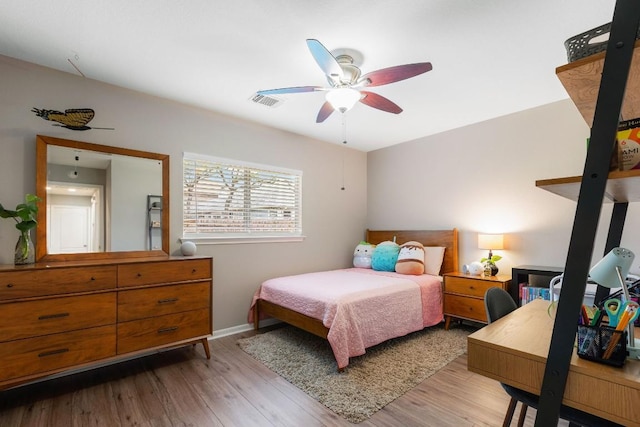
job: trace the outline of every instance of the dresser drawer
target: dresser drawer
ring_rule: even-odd
[[[116,324],[116,295],[114,291],[102,294],[64,297],[16,303],[0,304],[0,341],[7,341],[51,334],[112,324]]]
[[[118,339],[117,350],[118,354],[122,354],[153,347],[165,345],[170,343],[211,334],[212,325],[210,316],[211,312],[209,308],[197,310],[128,322],[118,323]]]
[[[457,295],[447,294],[444,298],[444,314],[484,322],[486,323],[487,319],[483,299],[471,298]]]
[[[444,293],[453,293],[465,295],[477,296],[483,298],[487,289],[501,285],[500,283],[478,279],[454,277],[445,277],[444,284]]]
[[[116,327],[114,325],[58,334],[3,343],[0,343],[0,358],[2,365],[0,372],[0,381],[46,372],[105,358],[115,356],[116,344]]]
[[[21,298],[100,290],[115,288],[117,270],[116,266],[94,266],[90,267],[73,267],[27,270],[3,272],[0,276],[0,300],[7,300]]]
[[[130,290],[121,290],[118,295],[118,321],[122,322],[204,308],[210,308],[211,294],[211,282],[199,282],[179,285],[162,286]]]
[[[123,287],[138,286],[162,283],[210,279],[212,275],[211,259],[190,259],[185,260],[180,260],[157,262],[123,264],[118,266],[118,286]]]

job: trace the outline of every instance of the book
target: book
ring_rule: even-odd
[[[551,296],[549,288],[545,287],[522,286],[520,295],[521,299],[521,305],[524,305],[536,299],[551,300]]]

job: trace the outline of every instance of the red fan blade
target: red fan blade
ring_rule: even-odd
[[[397,105],[388,99],[378,94],[372,92],[364,91],[360,92],[365,96],[359,100],[360,102],[371,107],[384,111],[396,114],[400,114],[403,110]]]
[[[336,59],[318,40],[312,39],[307,39],[306,41],[309,49],[316,62],[326,75],[335,79],[339,79],[343,78],[343,71]]]
[[[334,110],[331,104],[328,101],[323,104],[317,116],[316,123],[321,123],[325,120],[331,115]]]
[[[380,86],[410,78],[429,71],[432,70],[432,64],[428,62],[424,63],[408,64],[386,68],[371,72],[366,74],[359,79],[359,82],[363,82],[365,86]]]
[[[283,94],[292,93],[296,93],[311,92],[319,90],[324,90],[324,88],[315,86],[303,86],[301,87],[279,88],[280,89],[262,90],[257,92],[257,94],[262,95]]]

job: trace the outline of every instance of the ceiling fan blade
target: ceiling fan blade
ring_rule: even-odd
[[[311,92],[315,91],[324,90],[325,88],[314,86],[303,86],[301,87],[296,87],[282,88],[266,90],[257,91],[257,94],[262,95],[270,95],[279,94],[296,93]]]
[[[387,112],[398,114],[402,112],[402,108],[388,99],[378,94],[372,92],[364,91],[360,92],[365,96],[360,99],[360,102],[371,107]]]
[[[306,41],[309,49],[316,62],[326,75],[334,80],[343,78],[343,70],[333,55],[316,39],[307,39]]]
[[[432,70],[432,65],[429,61],[425,63],[408,64],[386,68],[370,72],[361,77],[358,81],[363,83],[363,86],[380,86],[410,78],[429,71]]]
[[[328,101],[323,104],[317,116],[316,123],[321,123],[325,120],[331,115],[334,110],[334,109]]]

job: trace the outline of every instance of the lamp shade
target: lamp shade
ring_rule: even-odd
[[[504,249],[504,234],[478,234],[478,249],[487,249],[491,250],[498,249]]]
[[[354,89],[344,87],[342,88],[332,89],[326,93],[326,100],[331,104],[334,109],[339,111],[343,113],[349,110],[359,101],[361,97],[361,93]]]
[[[635,256],[633,252],[624,248],[617,247],[613,249],[595,265],[591,269],[589,274],[591,279],[602,286],[610,288],[624,287],[624,283],[619,282],[624,279],[628,274]],[[620,276],[619,277],[617,269],[619,269]]]

